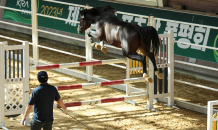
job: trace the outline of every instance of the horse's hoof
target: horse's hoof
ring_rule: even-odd
[[[96,49],[101,50],[101,45],[97,44],[95,46]]]
[[[147,81],[145,82],[152,83],[153,83],[153,79],[149,77],[148,77],[144,79]]]
[[[149,76],[145,73],[143,73],[143,78],[147,78]]]
[[[164,75],[159,73],[159,71],[156,71],[155,74],[157,77],[157,78],[162,79],[164,79]]]
[[[105,47],[101,47],[101,50],[105,55],[108,51],[109,50]]]
[[[89,37],[90,42],[93,43],[93,41],[91,37]]]
[[[91,45],[92,47],[95,46],[96,43],[92,43]]]
[[[89,30],[88,29],[87,34],[90,38],[91,36],[92,38],[91,34],[91,30]]]
[[[164,79],[164,75],[162,74],[160,74],[156,76],[160,79]]]

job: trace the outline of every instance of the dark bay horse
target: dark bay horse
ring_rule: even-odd
[[[93,24],[95,24],[96,31],[89,30],[88,33],[87,31],[89,37],[93,37],[101,41],[105,41],[110,44],[117,47],[122,48],[122,51],[124,56],[134,60],[140,61],[143,65],[143,76],[147,78],[146,69],[146,56],[149,57],[153,64],[155,73],[156,74],[158,78],[163,79],[163,74],[159,73],[156,65],[155,56],[157,52],[160,45],[159,37],[157,32],[156,29],[151,26],[141,27],[139,25],[132,23],[125,22],[119,19],[118,18],[115,14],[116,10],[109,5],[105,7],[96,7],[89,9],[84,9],[80,11],[80,23],[77,29],[78,33],[82,33]],[[144,54],[142,55],[138,54],[136,51],[138,49]]]

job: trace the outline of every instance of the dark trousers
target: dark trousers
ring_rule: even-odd
[[[44,130],[52,130],[52,126],[53,122],[49,122],[45,123],[38,122],[33,119],[32,118],[31,125],[31,130],[41,130],[42,127],[43,129]]]

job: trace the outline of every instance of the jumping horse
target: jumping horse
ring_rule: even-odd
[[[155,56],[157,53],[160,43],[158,34],[155,28],[151,26],[148,26],[142,27],[138,25],[133,23],[129,23],[121,20],[115,15],[116,9],[113,8],[109,5],[105,7],[95,7],[90,9],[86,9],[80,10],[80,21],[79,25],[77,29],[78,33],[81,34],[93,24],[95,24],[95,27],[96,31],[88,30],[87,33],[89,37],[93,37],[101,41],[105,41],[110,44],[117,47],[122,48],[122,52],[124,56],[134,60],[140,61],[142,63],[143,67],[143,77],[147,77],[146,62],[146,56],[150,58],[150,59],[153,64],[155,73],[159,79],[163,79],[163,74],[160,74],[157,68],[156,63]],[[142,56],[135,51],[139,49],[143,54]]]

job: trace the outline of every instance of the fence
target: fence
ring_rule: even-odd
[[[25,109],[27,104],[29,100],[29,43],[24,41],[22,45],[10,46],[7,45],[7,42],[1,42],[0,45],[0,63],[1,61],[0,68],[0,72],[1,70],[0,77],[0,97],[1,95],[0,101],[2,104],[0,108],[0,125],[3,129],[5,124],[4,121],[4,117],[7,116],[21,114],[25,112]],[[26,123],[29,123],[29,117],[27,117]]]
[[[207,130],[217,130],[217,126],[218,128],[217,124],[218,118],[215,112],[214,116],[213,113],[213,107],[214,105],[218,105],[218,100],[214,100],[216,101],[208,101],[207,108],[208,106],[207,113]]]

